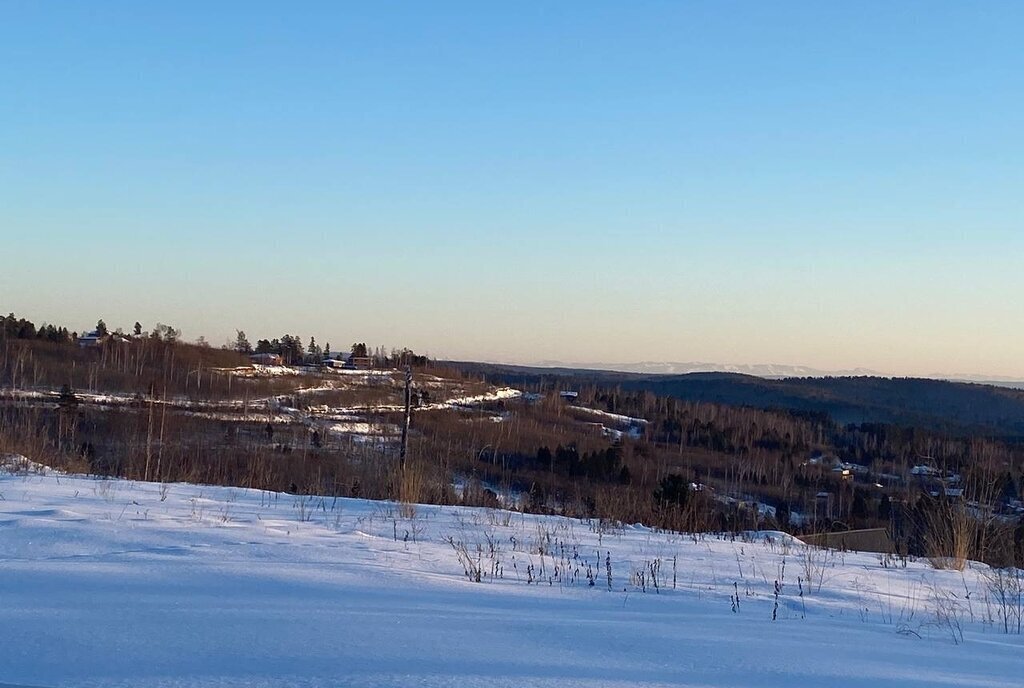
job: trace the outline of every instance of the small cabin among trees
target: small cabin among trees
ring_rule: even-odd
[[[80,335],[77,340],[79,348],[91,348],[99,346],[104,340],[106,338],[97,331],[94,330]]]

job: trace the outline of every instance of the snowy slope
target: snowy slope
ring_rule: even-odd
[[[883,568],[877,555],[819,553],[779,535],[748,542],[657,533],[641,527],[603,528],[594,523],[479,509],[421,506],[407,519],[394,504],[313,498],[219,487],[157,484],[26,473],[0,477],[0,683],[42,686],[727,686],[1020,686],[1024,660],[1022,636],[1002,634],[987,621],[982,570],[934,571],[922,562]],[[475,566],[478,544],[482,583],[468,580],[450,539],[465,546]],[[963,627],[963,643],[935,611],[954,612]],[[774,622],[775,580],[783,583]],[[611,562],[612,583],[609,591],[606,560]],[[643,592],[636,571],[646,571]]]

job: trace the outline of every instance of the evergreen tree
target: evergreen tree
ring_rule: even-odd
[[[307,355],[309,359],[315,362],[319,360],[322,356],[322,350],[316,345],[315,338],[311,336],[307,349]]]
[[[537,450],[536,460],[539,467],[554,472],[553,454],[547,446],[542,446]]]
[[[779,527],[783,528],[789,525],[790,517],[790,508],[787,503],[783,502],[776,509],[776,514],[775,519]]]
[[[671,506],[684,507],[688,501],[690,490],[688,482],[681,475],[675,474],[670,474],[661,480],[659,486],[654,493],[655,502],[660,506]]]
[[[245,354],[252,354],[253,349],[244,331],[240,330],[236,330],[236,337],[235,350],[240,353]]]
[[[631,473],[627,466],[623,465],[619,473],[618,482],[622,485],[630,485],[632,481]]]
[[[150,336],[156,340],[161,340],[168,343],[173,343],[177,342],[181,335],[181,331],[168,325],[161,323],[157,323]]]
[[[1002,486],[1000,492],[1000,498],[1004,501],[1011,501],[1019,498],[1017,487],[1012,474],[1008,470],[1002,478]]]
[[[98,337],[104,337],[108,335],[108,331],[107,326],[103,319],[99,319],[97,323],[95,331]]]
[[[879,503],[878,516],[880,520],[888,522],[890,520],[892,513],[892,507],[890,499],[888,495],[883,495]]]
[[[851,514],[852,518],[859,520],[866,518],[868,513],[867,504],[862,490],[855,490],[854,493],[851,508]]]
[[[285,362],[290,365],[302,361],[304,354],[304,347],[302,346],[300,337],[285,334],[281,339],[278,353],[284,358]]]
[[[76,396],[71,388],[68,384],[64,384],[61,389],[58,401],[59,407],[66,409],[74,408],[76,406],[78,401]]]

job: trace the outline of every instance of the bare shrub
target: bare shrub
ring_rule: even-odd
[[[924,537],[926,557],[935,569],[950,569],[962,571],[967,561],[971,558],[979,524],[962,503],[954,503],[948,500],[942,500],[925,516],[928,522]]]
[[[826,571],[830,564],[833,556],[832,550],[809,545],[805,547],[801,561],[804,577],[808,585],[808,593],[812,592],[812,585],[815,592],[820,592],[825,578]]]
[[[1024,611],[1024,571],[1017,568],[1010,567],[1006,568],[990,568],[983,575],[988,595],[987,602],[995,607],[995,615],[1006,634],[1014,633],[1021,634]]]
[[[468,548],[464,541],[461,540],[457,541],[451,536],[446,540],[455,552],[459,562],[463,568],[464,574],[469,581],[479,583],[482,581],[482,548],[478,543],[473,551]]]
[[[999,546],[992,537],[1000,533],[994,507],[997,496],[997,485],[996,474],[992,466],[978,465],[971,468],[963,480],[963,487],[958,495],[941,494],[924,498],[922,511],[924,531],[923,540],[925,555],[936,569],[952,569],[962,571],[968,560],[986,561]]]
[[[955,594],[950,591],[939,590],[935,588],[932,596],[935,625],[941,630],[948,632],[953,643],[958,645],[964,642],[964,637],[962,625],[963,609],[961,602],[957,598]]]

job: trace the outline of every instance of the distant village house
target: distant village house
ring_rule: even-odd
[[[109,342],[124,343],[130,343],[131,339],[125,335],[119,333],[114,333],[100,334],[99,331],[93,330],[78,337],[77,343],[80,348],[91,348],[98,347]]]

